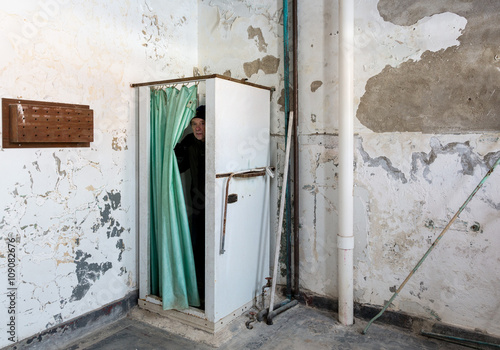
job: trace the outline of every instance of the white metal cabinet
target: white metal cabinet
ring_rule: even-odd
[[[248,178],[231,178],[229,193],[238,194],[238,201],[227,206],[225,252],[221,253],[224,199],[227,177],[216,178],[217,174],[236,172],[270,165],[270,90],[217,77],[205,79],[206,129],[206,270],[205,312],[190,309],[182,312],[186,315],[190,314],[203,319],[214,325],[231,315],[236,316],[259,295],[269,273],[270,220],[269,216],[270,180],[267,176]],[[149,285],[149,101],[149,88],[140,88],[138,95],[139,105],[139,169],[138,180],[140,204],[138,209],[140,253],[140,299],[148,301]],[[218,327],[207,327],[214,330]]]

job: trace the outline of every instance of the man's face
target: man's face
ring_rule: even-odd
[[[191,125],[195,138],[199,140],[204,142],[205,140],[205,122],[203,119],[197,118],[193,118],[191,121]]]

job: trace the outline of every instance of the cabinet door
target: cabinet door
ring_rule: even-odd
[[[229,193],[238,195],[237,202],[227,205],[224,253],[221,253],[225,190],[228,177],[216,179],[216,174],[229,173],[270,165],[270,91],[268,90],[226,80],[215,78],[207,81],[206,102],[207,109],[206,164],[206,204],[207,263],[206,284],[206,316],[211,321],[216,322],[252,301],[261,291],[269,272],[269,224],[269,188],[270,180],[268,176],[248,178],[232,178],[229,185]]]

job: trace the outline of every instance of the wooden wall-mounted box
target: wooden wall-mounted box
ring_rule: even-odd
[[[93,142],[93,132],[94,128],[93,117],[93,111],[86,105],[80,105],[13,99],[2,98],[2,148],[41,148],[54,147],[58,148],[65,147],[90,147],[90,142]]]

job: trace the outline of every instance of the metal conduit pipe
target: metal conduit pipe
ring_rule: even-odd
[[[298,304],[298,300],[289,301],[287,300],[284,304],[284,305],[274,310],[267,315],[267,323],[268,325],[272,325],[273,323],[273,318],[278,315],[287,310],[297,305]]]
[[[267,324],[269,325],[273,325],[272,320],[274,316],[278,315],[283,312],[298,304],[298,300],[289,301],[291,300],[285,300],[277,304],[275,302],[274,307],[270,314],[272,316],[268,316],[268,313],[269,309],[267,308],[264,309],[259,312],[256,317],[257,321],[262,322],[266,316],[267,320]]]
[[[290,118],[290,93],[289,89],[290,85],[289,60],[289,32],[288,27],[289,23],[288,18],[288,0],[283,0],[283,32],[284,64],[284,92],[285,126],[285,130],[288,130],[288,125]],[[285,230],[286,246],[286,295],[288,299],[291,299],[292,282],[291,279],[291,258],[292,253],[291,240],[292,231],[291,218],[292,207],[291,206],[291,199],[290,178],[289,176],[286,186]],[[285,133],[285,144],[287,144],[291,135]]]
[[[339,188],[338,235],[337,239],[338,255],[338,286],[339,310],[338,315],[340,323],[344,325],[353,325],[353,250],[354,246],[353,227],[353,112],[353,55],[354,33],[354,5],[352,0],[339,0],[339,21],[340,27],[339,34],[339,86],[340,90],[339,103]]]
[[[292,5],[293,45],[293,111],[295,117],[293,121],[294,138],[293,141],[294,159],[293,163],[294,197],[294,203],[293,207],[294,217],[294,239],[293,244],[294,250],[293,254],[294,260],[294,295],[297,299],[300,295],[299,276],[299,226],[299,214],[300,210],[299,201],[299,158],[298,129],[299,114],[298,91],[298,19],[297,0],[293,0]]]

